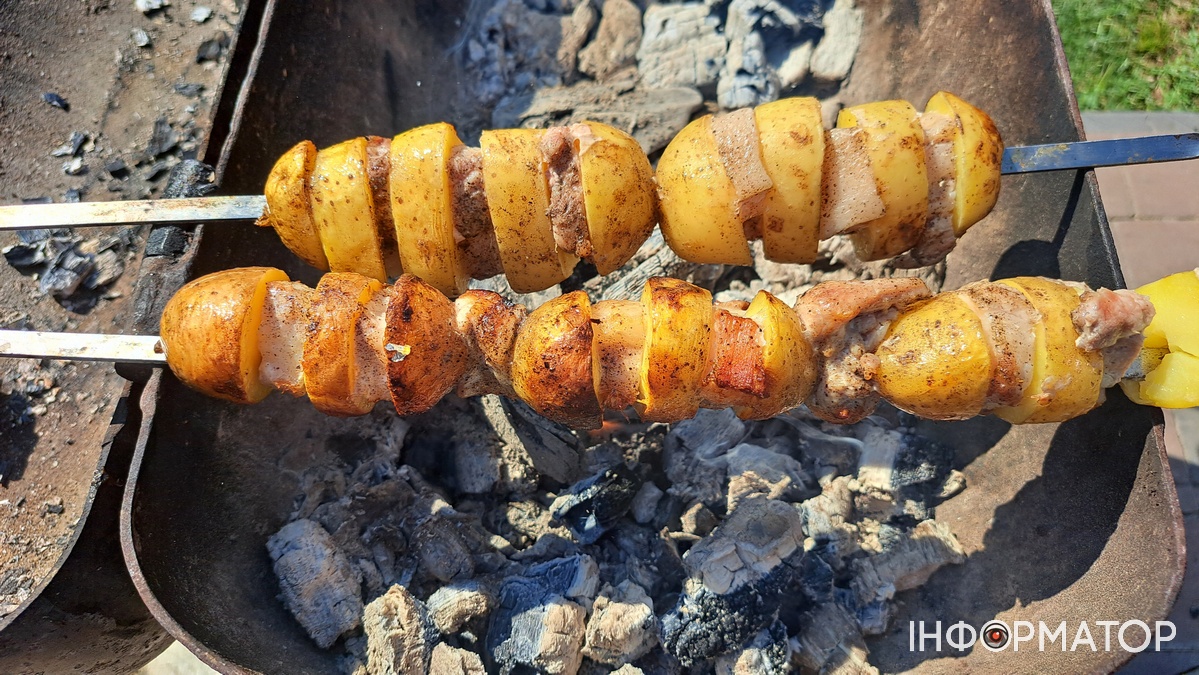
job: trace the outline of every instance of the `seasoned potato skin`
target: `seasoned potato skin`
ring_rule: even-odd
[[[590,301],[584,291],[576,291],[553,299],[532,311],[525,320],[515,340],[512,365],[512,384],[518,396],[546,418],[580,429],[595,429],[601,426],[602,414],[596,394],[592,366],[593,330],[591,320]]]
[[[274,281],[288,281],[287,275],[277,268],[251,267],[218,272],[194,280],[183,286],[166,305],[160,323],[160,334],[167,353],[167,362],[172,371],[183,383],[208,395],[237,403],[257,403],[272,391],[259,380],[258,371],[261,358],[258,348],[258,332],[267,283]]]
[[[410,130],[393,138],[390,149],[390,197],[395,236],[404,272],[420,278],[448,296],[455,297],[466,290],[469,277],[455,241],[449,163],[452,149],[461,143],[453,126],[445,123],[436,123]]]
[[[356,273],[334,273],[325,274],[317,285],[308,313],[309,331],[304,344],[302,363],[307,395],[317,409],[326,414],[337,416],[353,416],[365,414],[373,407],[373,401],[360,400],[355,394],[357,371],[355,352],[355,333],[352,329],[357,323],[365,302],[384,285],[380,282]]]
[[[316,226],[313,220],[310,181],[315,166],[317,150],[313,142],[305,140],[298,143],[278,159],[268,176],[264,189],[267,206],[263,216],[256,224],[274,228],[284,245],[308,264],[326,272],[329,266]]]
[[[1076,346],[1078,335],[1070,316],[1079,304],[1079,296],[1075,289],[1056,281],[1038,277],[1019,277],[999,281],[1021,291],[1042,316],[1042,322],[1037,326],[1036,354],[1032,381],[1025,391],[1022,401],[1018,406],[997,408],[994,414],[1012,423],[1030,423],[1061,422],[1086,413],[1099,403],[1103,371],[1102,355],[1098,352],[1088,352]]]
[[[330,267],[335,272],[357,272],[380,281],[387,281],[387,275],[378,230],[375,224],[374,204],[367,169],[367,138],[359,137],[318,151],[311,180],[312,206],[313,218]]]
[[[817,378],[815,353],[812,346],[805,336],[803,326],[797,314],[781,300],[760,290],[746,310],[746,316],[759,323],[762,333],[762,357],[765,382],[765,396],[735,409],[742,419],[766,419],[798,406],[812,394]]]
[[[488,205],[502,264],[513,291],[524,293],[542,290],[566,279],[578,259],[557,249],[548,212],[549,204],[549,191],[540,144],[544,131],[533,129],[485,130],[481,137],[484,179],[488,198]]]
[[[763,163],[774,185],[767,197],[762,220],[762,236],[765,255],[770,260],[785,263],[812,263],[818,258],[819,231],[825,139],[819,100],[807,97],[794,97],[760,105],[754,111]]]
[[[580,149],[580,167],[588,229],[594,252],[590,258],[601,275],[610,274],[628,262],[653,231],[657,218],[655,187],[652,169],[646,156],[637,142],[629,135],[608,125],[594,122],[585,122],[596,139]]]
[[[980,110],[949,92],[938,92],[927,103],[925,111],[950,115],[958,121],[953,142],[956,169],[955,184],[956,195],[952,218],[955,236],[961,238],[969,228],[987,215],[995,205],[1000,191],[1002,158],[1004,147],[1001,137],[992,119]]]
[[[753,261],[742,224],[735,214],[736,191],[720,159],[709,115],[690,122],[667,146],[658,163],[656,177],[658,188],[660,226],[667,244],[682,258],[696,263],[750,265]]]
[[[699,398],[697,394],[707,367],[714,313],[711,294],[706,290],[683,281],[670,278],[651,278],[645,286],[642,297],[646,323],[646,341],[643,355],[639,400],[636,404],[642,419],[649,421],[674,421],[693,417],[699,409]]]
[[[397,280],[394,293],[387,312],[385,344],[410,347],[411,351],[401,359],[398,352],[388,352],[388,377],[393,404],[400,415],[416,414],[428,410],[450,391],[470,365],[470,354],[464,338],[456,329],[453,303],[429,284],[406,273]]]
[[[897,255],[909,249],[919,241],[927,219],[928,207],[928,181],[924,153],[925,136],[914,108],[907,101],[882,101],[852,107],[841,111],[836,125],[843,128],[860,127],[867,133],[870,160],[876,183],[885,208],[884,215],[854,228],[851,235],[857,255],[864,260],[875,260]]]
[[[942,294],[908,309],[894,321],[876,352],[879,362],[875,376],[878,391],[896,407],[923,417],[940,420],[963,419],[978,415],[982,410],[990,387],[995,365],[981,319],[953,292]]]

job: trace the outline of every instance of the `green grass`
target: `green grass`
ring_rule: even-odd
[[[1199,3],[1195,0],[1052,0],[1081,110],[1199,110]]]

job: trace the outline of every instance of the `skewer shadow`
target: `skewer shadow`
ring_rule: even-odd
[[[1075,218],[1085,185],[1085,172],[1077,171],[1055,233],[1052,240],[1026,239],[1014,243],[1002,253],[990,276],[990,281],[1020,276],[1042,276],[1056,279],[1061,277],[1060,253],[1071,224]]]
[[[30,410],[30,400],[25,394],[11,393],[6,395],[0,395],[0,487],[7,488],[12,480],[21,480],[28,463],[29,457],[37,446],[39,435],[34,431],[35,420]]]

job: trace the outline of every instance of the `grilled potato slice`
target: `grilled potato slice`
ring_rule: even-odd
[[[273,227],[286,247],[310,265],[326,272],[330,268],[313,219],[310,181],[315,165],[317,153],[315,145],[310,141],[305,140],[297,144],[277,160],[267,179],[264,190],[267,206],[263,217],[258,220],[257,225]]]
[[[387,371],[392,400],[399,415],[417,414],[428,410],[450,391],[471,364],[471,353],[463,337],[456,329],[454,304],[430,285],[411,275],[404,274],[397,281],[387,311],[384,350],[388,356]]]
[[[651,278],[645,285],[641,301],[644,308],[646,325],[646,341],[643,353],[637,406],[640,416],[647,421],[674,421],[691,418],[697,413],[699,400],[697,393],[708,365],[710,334],[713,318],[712,296],[707,290],[674,278]]]
[[[768,194],[762,220],[762,236],[765,256],[771,260],[783,263],[810,263],[818,259],[819,229],[822,189],[822,172],[825,147],[825,138],[819,101],[808,96],[777,100],[754,109],[756,125],[759,132],[762,160],[775,188]]]
[[[461,142],[453,126],[445,123],[436,123],[410,130],[393,138],[390,147],[390,201],[400,259],[405,272],[420,278],[449,297],[456,297],[465,291],[470,278],[455,241],[449,163],[451,152]]]
[[[549,190],[543,156],[539,144],[544,131],[533,129],[485,130],[481,137],[484,180],[489,208],[502,265],[510,285],[515,292],[525,293],[543,290],[567,278],[577,261],[575,256],[557,249],[548,212]]]
[[[763,340],[762,353],[766,380],[765,397],[735,410],[742,419],[766,419],[798,406],[812,393],[816,382],[815,356],[811,345],[804,336],[802,325],[797,314],[778,298],[760,290],[745,312],[746,317],[754,320],[761,327]]]
[[[374,207],[367,171],[367,138],[362,137],[346,141],[317,152],[311,183],[312,207],[313,218],[330,268],[335,272],[356,272],[380,281],[387,281],[383,254],[374,215]]]
[[[522,325],[514,346],[512,366],[512,384],[519,397],[530,404],[538,413],[552,420],[580,429],[595,429],[601,426],[602,414],[596,393],[593,370],[593,333],[590,301],[584,291],[575,291],[549,301],[531,312]]]
[[[160,335],[166,349],[168,366],[183,383],[208,395],[237,403],[256,403],[266,397],[272,389],[258,378],[261,359],[258,336],[267,284],[276,281],[288,281],[288,276],[279,269],[260,267],[249,267],[217,272],[189,282],[173,296],[164,309],[160,325]]]
[[[645,340],[645,323],[643,306],[638,302],[627,300],[609,300],[596,303],[590,308],[593,326],[593,377],[596,383],[596,393],[602,409],[622,411],[636,403],[639,377]]]
[[[1021,277],[998,281],[1021,291],[1040,314],[1042,319],[1037,328],[1033,377],[1025,390],[1022,402],[1017,406],[996,408],[994,414],[1014,424],[1027,423],[1060,422],[1081,415],[1095,407],[1099,401],[1103,371],[1102,355],[1098,352],[1088,352],[1076,346],[1078,333],[1073,324],[1071,314],[1080,304],[1078,292],[1074,288],[1053,280],[1037,277]]]
[[[923,417],[940,420],[969,418],[978,414],[984,406],[995,368],[995,363],[982,321],[974,311],[954,293],[949,291],[908,309],[893,322],[876,352],[879,362],[875,378],[879,392],[896,407]]]
[[[660,227],[668,245],[682,258],[695,263],[749,265],[753,262],[743,225],[735,213],[736,191],[721,161],[712,127],[711,115],[690,122],[666,147],[658,163],[656,178],[658,186]]]
[[[308,396],[316,408],[327,415],[352,416],[365,414],[373,408],[374,401],[368,400],[357,392],[358,371],[357,344],[355,329],[366,304],[376,292],[383,288],[383,284],[377,280],[355,273],[332,273],[323,276],[315,289],[308,314],[310,330],[306,338],[301,362]]]
[[[951,93],[940,92],[931,97],[924,112],[951,115],[957,122],[953,143],[956,169],[955,176],[955,200],[952,218],[955,236],[959,238],[974,224],[986,216],[994,206],[999,195],[1003,146],[1003,142],[993,121],[984,113]]]
[[[907,101],[883,101],[851,107],[841,111],[836,125],[840,128],[858,127],[866,131],[871,167],[885,209],[882,216],[850,229],[857,256],[864,260],[877,260],[897,255],[913,247],[920,239],[928,214],[928,181],[924,153],[925,135],[919,123],[917,111]]]
[[[591,260],[601,275],[609,274],[627,263],[653,231],[656,221],[653,171],[644,152],[632,137],[610,126],[594,122],[585,122],[595,139],[579,144],[579,158],[588,230],[594,251]]]

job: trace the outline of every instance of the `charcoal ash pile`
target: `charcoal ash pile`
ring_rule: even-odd
[[[559,479],[540,471],[525,447],[514,448],[466,429],[487,417],[457,410],[457,445],[449,462],[433,463],[429,425],[443,425],[447,418],[406,422],[389,415],[372,432],[372,440],[335,463],[305,469],[291,519],[270,538],[267,547],[280,587],[280,599],[317,645],[341,653],[345,673],[773,673],[843,669],[872,672],[865,637],[885,633],[894,614],[896,594],[917,587],[939,568],[965,559],[950,529],[934,519],[936,505],[965,487],[959,473],[951,470],[952,451],[914,433],[911,419],[893,411],[850,426],[827,425],[801,411],[762,422],[742,422],[729,411],[703,411],[694,419],[672,425],[623,425],[602,436],[575,436],[578,459]],[[495,466],[498,480],[460,481],[457,466]]]
[[[462,125],[463,137],[473,141],[483,127],[539,127],[588,120],[609,123],[632,134],[650,155],[659,150],[699,111],[727,110],[758,105],[791,95],[816,95],[827,100],[829,118],[840,108],[835,95],[849,73],[861,39],[863,16],[853,0],[709,0],[686,2],[631,0],[496,0],[475,3],[456,53],[464,72],[463,109],[469,111]]]

